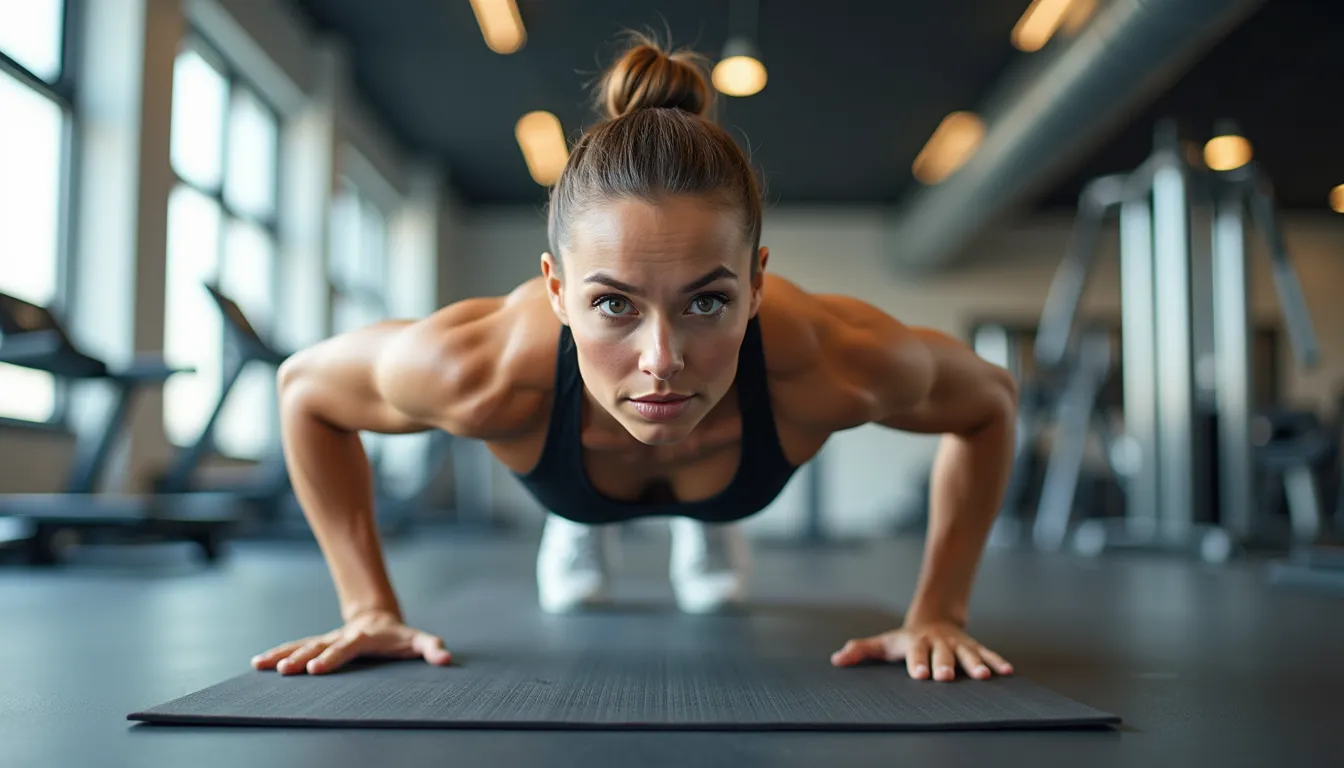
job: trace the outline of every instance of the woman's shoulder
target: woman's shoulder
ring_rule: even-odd
[[[506,295],[467,299],[443,307],[425,320],[421,336],[426,340],[420,353],[432,357],[434,365],[442,372],[443,398],[455,400],[451,431],[462,436],[490,440],[517,437],[536,427],[544,427],[552,393],[559,335],[561,326],[548,304],[540,278],[524,283]]]
[[[786,379],[815,369],[828,344],[834,342],[835,330],[825,296],[807,291],[791,280],[768,273],[763,278],[762,298],[757,313],[767,369],[772,379]]]
[[[782,277],[767,278],[758,312],[767,376],[779,418],[825,432],[851,428],[869,422],[874,400],[875,370],[886,376],[902,369],[901,358],[910,332],[903,324],[872,304],[845,295],[812,293]]]

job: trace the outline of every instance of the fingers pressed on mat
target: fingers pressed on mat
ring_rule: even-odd
[[[954,680],[956,660],[950,646],[946,641],[938,640],[933,644],[933,667],[935,680],[944,682]]]
[[[320,674],[333,671],[353,660],[359,652],[359,638],[344,638],[333,643],[306,664],[306,671],[311,674]]]
[[[253,657],[252,662],[255,669],[270,669],[275,667],[277,663],[287,657],[300,648],[308,641],[304,640],[284,644],[266,651]]]
[[[1008,675],[1013,673],[1013,666],[1001,656],[993,651],[983,647],[979,649],[982,659],[989,664],[1001,675]]]
[[[907,669],[911,677],[915,679],[928,679],[930,672],[930,662],[929,658],[930,646],[929,642],[923,638],[917,638],[912,642],[906,658]]]
[[[963,644],[956,647],[956,657],[968,674],[975,679],[986,679],[991,675],[991,671],[983,662],[976,648],[969,645]]]
[[[451,653],[445,649],[443,640],[436,636],[420,633],[413,639],[413,648],[417,655],[423,656],[425,660],[433,664],[448,664],[451,660]]]
[[[838,651],[832,655],[832,663],[839,666],[849,666],[870,659],[882,659],[886,653],[879,638],[856,639],[851,639]]]
[[[305,672],[309,661],[318,656],[328,645],[324,642],[314,642],[305,645],[277,664],[277,670],[283,674],[297,674]]]

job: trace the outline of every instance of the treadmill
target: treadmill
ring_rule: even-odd
[[[119,440],[123,436],[135,397],[145,387],[160,386],[173,375],[193,370],[169,367],[160,356],[139,355],[125,368],[114,368],[77,348],[55,315],[46,308],[0,292],[0,362],[44,372],[69,380],[108,382],[117,395],[99,432],[80,436],[61,492],[0,495],[0,519],[7,519],[23,531],[18,538],[30,565],[54,565],[60,561],[61,543],[72,533],[91,540],[138,541],[185,541],[197,544],[206,562],[218,559],[222,540],[233,521],[232,500],[222,493],[140,494],[102,492],[98,490]]]
[[[235,528],[234,535],[247,536],[260,534],[266,537],[311,536],[310,531],[294,498],[282,447],[278,445],[249,470],[244,480],[209,486],[200,476],[199,470],[204,460],[215,452],[215,431],[230,393],[243,371],[250,365],[258,364],[277,369],[290,355],[263,339],[235,300],[224,294],[217,284],[204,283],[205,289],[222,316],[225,336],[224,374],[219,398],[196,441],[180,451],[167,471],[155,481],[155,489],[160,493],[179,494],[210,490],[228,494],[235,504],[248,510]]]

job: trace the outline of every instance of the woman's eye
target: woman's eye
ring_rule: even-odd
[[[722,303],[722,299],[714,296],[701,296],[693,300],[691,308],[701,314],[712,314],[718,310]]]
[[[599,306],[605,306],[607,314],[618,315],[624,314],[625,311],[629,309],[629,302],[625,299],[618,297],[610,297],[602,299],[599,303]]]

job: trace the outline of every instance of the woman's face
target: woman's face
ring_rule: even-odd
[[[675,197],[652,204],[639,201],[616,201],[587,210],[573,223],[561,270],[550,253],[543,256],[542,268],[553,308],[561,321],[571,327],[583,380],[591,396],[639,441],[652,445],[673,443],[688,435],[734,384],[740,346],[748,322],[759,306],[766,249],[755,255],[744,239],[740,213],[695,198]],[[756,279],[750,278],[753,256],[761,259]]]

